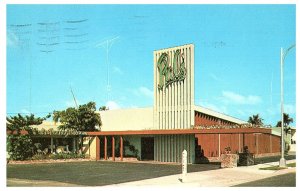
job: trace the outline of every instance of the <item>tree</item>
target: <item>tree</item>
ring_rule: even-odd
[[[109,108],[105,106],[101,106],[99,109],[99,111],[104,111],[109,110]]]
[[[290,127],[288,127],[290,123],[293,123],[293,118],[290,117],[289,114],[285,113],[283,113],[283,119],[284,123],[283,124],[285,133],[287,134],[290,129]],[[278,121],[276,125],[276,127],[280,127],[282,126],[281,123],[283,122],[279,121]]]
[[[94,102],[89,102],[89,103],[82,105],[80,105],[78,109],[71,107],[67,108],[66,110],[60,111],[54,111],[53,114],[53,120],[56,122],[60,122],[63,124],[57,128],[62,129],[72,129],[80,131],[97,131],[96,126],[100,126],[102,125],[101,118],[99,114],[95,112],[96,110],[96,103]]]
[[[254,125],[261,125],[259,126],[263,125],[263,121],[262,123],[263,119],[259,116],[259,114],[251,116],[250,116],[248,120],[248,122]]]
[[[289,126],[290,123],[293,123],[293,118],[290,117],[289,114],[284,113],[284,120],[283,118],[284,122],[284,126],[287,126],[285,127]]]
[[[23,116],[19,114],[16,116],[11,116],[6,118],[7,122],[6,123],[7,130],[11,131],[11,133],[7,135],[7,152],[9,153],[10,159],[17,160],[24,160],[32,156],[33,143],[31,137],[32,128],[29,126],[34,125],[38,125],[42,123],[45,119],[50,117],[50,115],[47,116],[43,118],[38,117],[36,118],[32,113],[29,117],[28,115],[24,116]],[[21,134],[22,129],[28,132],[28,134]]]
[[[38,125],[42,123],[43,121],[51,116],[50,114],[43,118],[38,117],[34,117],[34,114],[32,114],[29,116],[27,115],[23,117],[21,114],[16,115],[18,116],[14,116],[6,117],[7,122],[6,125],[7,129],[16,133],[16,134],[20,134],[20,131],[23,130],[30,131],[31,129],[30,125]]]

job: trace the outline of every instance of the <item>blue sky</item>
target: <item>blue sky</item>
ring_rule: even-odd
[[[203,106],[245,120],[254,114],[260,114],[266,124],[275,125],[280,118],[280,47],[287,48],[296,42],[296,10],[295,5],[7,5],[7,85],[6,89],[7,101],[7,115],[32,112],[41,117],[52,111],[75,106],[70,89],[70,85],[79,104],[95,101],[98,107],[108,104],[110,108],[150,107],[153,103],[153,51],[158,49],[191,43],[195,44],[195,104]],[[284,69],[284,89],[285,111],[296,121],[295,113],[296,85],[295,49],[291,49],[286,58]],[[101,42],[112,38],[116,38],[109,51],[109,67],[111,91],[108,97],[106,92],[107,76],[106,50],[100,46]]]

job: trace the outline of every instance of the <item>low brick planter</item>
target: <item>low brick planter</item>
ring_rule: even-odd
[[[135,157],[123,157],[123,161],[124,161],[128,162],[127,161],[131,162],[131,161],[135,162],[139,160]],[[121,161],[121,158],[119,157],[115,157],[115,161]],[[106,161],[113,161],[112,157],[108,157],[108,160]],[[103,161],[105,159],[102,158],[101,160]]]
[[[221,162],[221,168],[232,168],[237,167],[237,164],[239,156],[236,154],[222,154],[220,158]]]

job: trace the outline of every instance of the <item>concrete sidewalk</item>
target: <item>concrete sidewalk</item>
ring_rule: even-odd
[[[186,186],[195,187],[228,187],[252,181],[254,181],[270,177],[287,173],[292,172],[296,172],[296,168],[289,168],[281,170],[273,171],[275,170],[259,170],[259,168],[272,166],[276,166],[280,162],[271,162],[273,163],[268,163],[245,167],[227,168],[207,171],[188,173],[185,181],[182,182],[178,180],[181,178],[181,174],[174,175],[156,178],[130,182],[120,184],[116,184],[107,186],[107,187],[124,186],[161,186],[184,187],[188,187]],[[287,161],[287,164],[296,162],[296,159]]]

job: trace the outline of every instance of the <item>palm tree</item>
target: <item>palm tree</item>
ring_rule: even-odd
[[[290,118],[289,114],[285,113],[283,113],[283,115],[284,125],[283,123],[284,127],[290,126],[288,125],[291,123],[293,123],[293,118]],[[278,121],[276,127],[281,127],[281,121]]]
[[[293,118],[290,117],[289,114],[285,113],[283,113],[283,119],[284,123],[283,124],[285,133],[287,134],[287,132],[292,128],[288,127],[290,123],[293,123]],[[278,121],[276,127],[281,127],[281,121]]]
[[[259,114],[251,116],[250,115],[248,122],[252,124],[253,125],[259,125],[259,126],[263,125],[263,121],[262,123],[263,119],[259,116]]]
[[[285,127],[289,126],[290,123],[293,123],[293,118],[290,117],[289,114],[284,113],[284,117],[283,122],[284,120],[284,126],[287,126]]]

